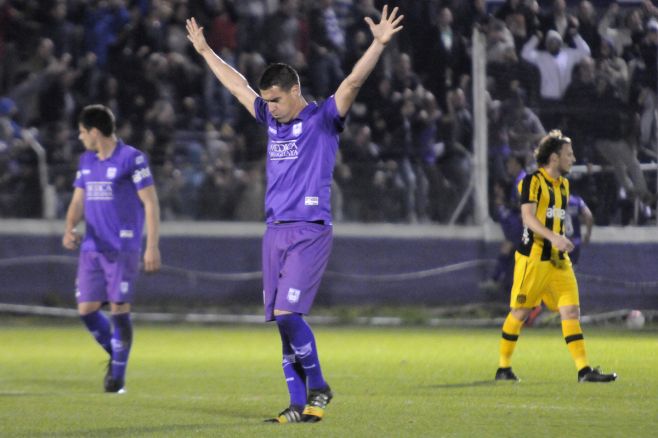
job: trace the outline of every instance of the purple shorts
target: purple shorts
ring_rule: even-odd
[[[268,224],[263,240],[262,254],[263,264],[263,292],[265,316],[267,321],[274,320],[274,309],[296,313],[308,314],[312,305],[317,292],[331,252],[333,239],[333,229],[331,225],[324,225],[306,222],[295,222],[283,224]]]
[[[134,296],[134,283],[138,274],[140,254],[136,252],[126,252],[104,253],[89,251],[80,252],[76,283],[76,298],[78,303],[90,302],[132,303]]]

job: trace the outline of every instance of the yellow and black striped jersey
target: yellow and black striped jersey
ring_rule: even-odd
[[[521,204],[532,203],[537,204],[536,217],[542,224],[556,233],[565,235],[565,221],[569,195],[569,182],[564,176],[554,180],[543,168],[539,169],[519,182],[518,187]],[[550,241],[546,241],[542,236],[536,234],[525,226],[519,249],[520,253],[527,256],[540,254],[541,260],[564,259],[564,253],[553,249]]]

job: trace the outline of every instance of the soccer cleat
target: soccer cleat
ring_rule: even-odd
[[[269,422],[282,424],[287,423],[296,423],[301,422],[303,408],[295,406],[290,406],[285,409],[276,417],[271,419],[265,420],[265,422]]]
[[[318,422],[322,420],[324,415],[324,410],[334,396],[329,386],[328,386],[320,390],[310,390],[308,397],[307,404],[302,414],[301,422]]]
[[[604,383],[614,381],[618,378],[616,373],[605,374],[601,372],[599,366],[593,369],[588,366],[578,372],[578,383],[587,382],[600,382]]]
[[[125,387],[125,383],[123,379],[114,379],[111,373],[111,368],[109,368],[104,378],[104,386],[105,392],[110,393],[115,393],[122,394],[126,392]]]
[[[519,382],[520,380],[513,372],[511,367],[508,367],[504,368],[498,368],[495,375],[495,380],[498,381],[514,381]]]

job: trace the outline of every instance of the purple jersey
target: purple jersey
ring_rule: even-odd
[[[84,211],[86,226],[86,231],[81,250],[102,252],[115,251],[140,251],[144,221],[144,208],[136,192],[154,184],[146,157],[143,153],[119,140],[115,149],[110,157],[101,161],[95,152],[87,151],[81,156],[74,186],[85,190],[84,203]]]
[[[265,199],[265,215],[267,224],[279,221],[313,221],[322,220],[327,224],[331,223],[330,189],[338,144],[338,136],[344,126],[344,120],[338,113],[334,97],[332,96],[318,106],[314,101],[307,105],[296,118],[287,123],[280,123],[273,118],[268,110],[266,101],[259,97],[255,100],[254,107],[257,120],[268,125],[267,189]]]

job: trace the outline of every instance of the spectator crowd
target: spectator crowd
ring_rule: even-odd
[[[487,109],[491,217],[495,218],[517,176],[507,170],[511,160],[532,171],[533,151],[539,139],[550,129],[560,128],[573,139],[578,164],[604,166],[605,172],[587,171],[572,175],[573,190],[587,202],[598,225],[651,222],[655,219],[656,172],[643,172],[640,164],[657,160],[658,8],[649,0],[619,4],[610,1],[516,0],[489,2],[482,0],[390,0],[405,16],[405,27],[359,94],[342,137],[332,192],[336,221],[471,223],[473,214],[472,202],[460,203],[471,182],[474,133],[472,58],[474,28],[486,35]],[[55,190],[55,215],[62,218],[69,200],[81,145],[77,140],[77,114],[86,104],[106,104],[117,116],[119,137],[148,153],[154,171],[164,220],[262,220],[266,134],[204,66],[185,37],[185,18],[196,17],[213,49],[245,75],[255,89],[261,70],[270,62],[286,62],[301,72],[304,96],[317,101],[329,96],[371,42],[364,16],[377,20],[384,0],[0,0],[0,217],[40,217],[44,214],[34,137],[45,151],[49,185]]]

